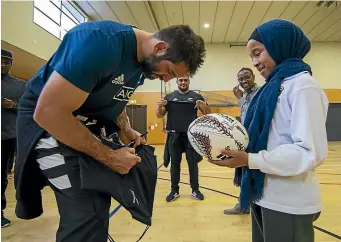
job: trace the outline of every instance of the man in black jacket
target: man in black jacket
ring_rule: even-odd
[[[178,90],[166,95],[165,98],[158,101],[158,107],[156,111],[157,118],[163,118],[168,112],[167,125],[166,129],[168,133],[167,142],[166,146],[168,147],[170,155],[171,165],[171,191],[166,198],[167,203],[173,201],[179,197],[180,167],[181,163],[182,153],[185,153],[189,168],[190,180],[192,191],[192,195],[195,199],[202,200],[204,199],[204,195],[199,191],[198,172],[198,162],[202,159],[190,144],[187,135],[187,131],[189,124],[197,118],[197,112],[198,108],[204,115],[210,113],[210,108],[201,95],[193,91],[189,90],[190,79],[187,77],[177,79]]]
[[[5,192],[7,187],[8,181],[8,172],[12,167],[15,153],[16,149],[17,136],[16,131],[16,123],[18,102],[21,96],[24,91],[25,85],[25,81],[14,77],[9,73],[12,67],[13,59],[12,53],[6,50],[1,49],[1,121],[1,189],[1,227],[6,227],[10,225],[11,221],[4,216],[4,211],[6,207],[6,199]]]

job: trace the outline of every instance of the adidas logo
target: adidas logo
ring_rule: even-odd
[[[113,80],[112,81],[113,84],[123,85],[124,83],[124,74],[121,75],[117,77]]]

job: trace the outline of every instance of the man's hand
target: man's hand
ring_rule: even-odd
[[[119,136],[121,141],[126,145],[132,142],[134,142],[133,148],[134,146],[134,148],[141,144],[146,144],[146,140],[142,137],[141,138],[141,134],[135,130],[131,128],[130,128],[123,132],[124,131],[119,132]]]
[[[219,166],[226,166],[230,168],[236,168],[246,166],[248,166],[248,153],[244,152],[245,151],[229,150],[222,150],[221,153],[226,156],[230,158],[222,160],[209,160],[209,162]]]
[[[195,108],[198,108],[204,115],[210,113],[211,111],[208,105],[205,101],[201,100],[197,100],[196,103]]]
[[[167,104],[167,100],[161,99],[160,99],[157,104],[159,109],[160,109],[166,106]]]
[[[233,89],[233,92],[236,98],[239,99],[243,96],[243,91],[239,89],[239,84],[237,87],[236,85]]]
[[[167,104],[167,100],[161,99],[160,99],[157,104],[156,115],[158,118],[162,118],[166,115],[167,111],[166,111],[165,107]]]
[[[3,98],[2,101],[2,106],[7,109],[12,109],[14,108],[16,103],[13,101],[9,99],[5,98]]]
[[[202,100],[198,100],[197,99],[195,108],[200,108],[198,109],[205,108],[207,106],[206,102],[205,102]]]
[[[121,174],[127,174],[133,166],[134,166],[138,163],[141,162],[141,158],[135,154],[135,149],[126,147],[116,150],[112,150],[109,154],[109,156],[104,163],[107,166],[111,169]]]

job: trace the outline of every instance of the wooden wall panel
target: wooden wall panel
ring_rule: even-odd
[[[162,119],[158,119],[156,116],[156,109],[158,100],[161,98],[160,93],[156,92],[135,92],[130,99],[131,100],[136,100],[137,105],[138,104],[143,104],[147,105],[147,120],[148,136],[147,134],[148,143],[153,144],[161,144],[165,143],[166,138],[166,134],[163,132],[162,127],[163,124]],[[152,129],[151,131],[150,126],[154,125],[157,124],[153,131]]]
[[[324,89],[325,92],[328,98],[330,103],[341,103],[341,89]]]
[[[149,131],[148,138],[148,143],[153,144],[164,144],[166,139],[166,134],[163,132],[162,127],[163,123],[162,120],[157,118],[155,113],[156,111],[157,101],[161,98],[160,93],[156,92],[135,92],[131,98],[131,100],[136,100],[137,104],[147,104],[147,125],[149,126],[148,131]],[[231,116],[236,117],[240,116],[240,108],[237,106],[233,107],[211,107],[212,113],[222,113],[227,114]],[[326,89],[324,90],[328,98],[330,103],[341,103],[341,89]],[[225,95],[228,97],[233,97],[233,94],[231,90],[224,90],[220,91],[212,91],[218,94]],[[158,125],[153,129],[155,130],[150,130],[150,126],[156,124]]]

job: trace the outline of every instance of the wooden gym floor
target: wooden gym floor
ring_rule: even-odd
[[[233,170],[231,169],[214,166],[204,160],[199,165],[200,176],[199,181],[201,186],[218,191],[200,188],[205,196],[205,201],[193,200],[190,195],[190,187],[186,184],[180,184],[180,198],[172,203],[166,203],[165,198],[170,189],[169,168],[160,168],[156,192],[153,220],[153,224],[145,236],[141,241],[170,242],[178,241],[189,242],[197,242],[202,241],[209,242],[224,241],[243,242],[251,241],[250,215],[232,215],[228,216],[223,214],[224,209],[234,206],[237,199],[216,191],[238,196],[239,190],[232,185]],[[341,241],[327,232],[341,236],[341,142],[334,142],[329,144],[329,155],[326,161],[317,171],[322,190],[324,207],[321,216],[314,225],[326,231],[326,233],[315,229],[316,241]],[[5,213],[12,221],[12,226],[2,229],[2,241],[11,242],[50,242],[55,241],[55,233],[57,229],[59,217],[53,193],[48,187],[43,190],[43,197],[45,212],[41,217],[35,220],[27,221],[17,219],[14,214],[15,200],[14,196],[13,179],[10,179],[7,192],[8,206]],[[116,242],[135,242],[144,231],[145,226],[133,220],[128,212],[121,208],[110,220],[110,233]],[[189,183],[188,168],[185,159],[183,159],[181,181]],[[156,149],[160,166],[164,146],[158,145]],[[113,200],[111,211],[118,204]]]

